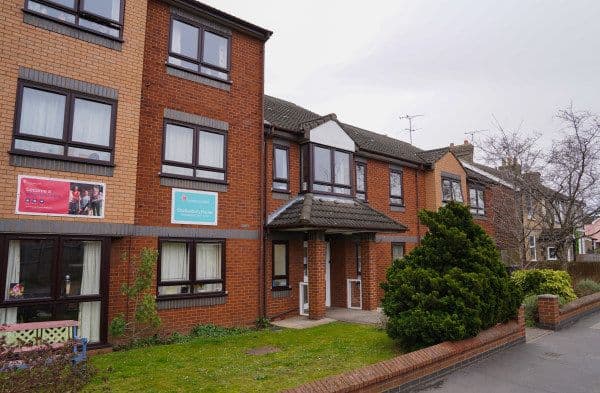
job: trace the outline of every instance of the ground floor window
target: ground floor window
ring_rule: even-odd
[[[529,236],[529,241],[530,257],[532,261],[536,261],[537,259],[537,251],[536,240],[535,236]]]
[[[555,247],[547,247],[547,260],[549,260],[553,261],[558,259],[557,250],[557,248]]]
[[[272,278],[272,285],[273,289],[288,289],[289,285],[289,248],[287,242],[273,242],[273,255]]]
[[[33,236],[5,236],[0,244],[3,251],[1,269],[3,284],[0,288],[1,293],[0,312],[0,324],[8,324],[70,319],[79,321],[79,336],[87,338],[91,343],[105,341],[101,329],[104,318],[103,305],[105,291],[103,287],[107,279],[106,264],[104,252],[106,240],[101,239],[54,236],[41,237]]]
[[[398,259],[402,259],[404,256],[405,248],[405,244],[403,243],[392,243],[392,260],[394,261]]]

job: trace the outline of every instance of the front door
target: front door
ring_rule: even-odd
[[[325,264],[326,272],[325,270],[326,289],[325,306],[330,308],[331,304],[331,251],[330,242],[326,242],[326,253]]]

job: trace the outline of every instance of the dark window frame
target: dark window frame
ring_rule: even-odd
[[[290,285],[289,274],[289,253],[290,247],[288,241],[272,241],[272,262],[271,266],[272,270],[272,275],[271,286],[273,291],[282,290],[287,290],[291,289]],[[285,245],[285,265],[286,275],[275,275],[275,245]],[[276,280],[280,280],[285,278],[287,285],[283,286],[274,286],[273,283]]]
[[[88,344],[91,348],[105,345],[107,341],[108,321],[108,312],[110,264],[111,238],[99,236],[86,236],[80,235],[74,236],[60,235],[9,234],[11,235],[0,235],[0,291],[0,307],[5,308],[45,305],[49,305],[54,316],[58,307],[73,304],[101,301],[100,320],[100,342]],[[52,263],[51,278],[51,295],[47,297],[18,300],[5,300],[5,286],[7,277],[9,244],[11,240],[25,241],[29,240],[38,241],[42,240],[53,241],[55,248]],[[61,259],[63,254],[64,243],[70,241],[97,241],[101,243],[100,282],[98,295],[88,295],[68,296],[62,295],[60,290],[63,280]]]
[[[456,202],[464,203],[465,199],[465,197],[463,194],[462,184],[462,180],[455,178],[445,176],[441,176],[441,184],[442,203],[444,204],[455,201]],[[450,183],[452,190],[452,196],[450,200],[448,200],[444,199],[444,191],[443,193],[444,186],[444,182],[447,182],[445,181],[450,182]],[[460,186],[460,191],[462,199],[462,201],[455,199],[454,194],[454,188],[453,184],[457,182]]]
[[[281,189],[275,188],[272,184],[272,191],[277,192],[289,193],[290,191],[290,147],[281,144],[273,143],[273,158],[272,171],[273,183],[286,183],[286,189]],[[287,171],[287,178],[280,178],[276,176],[276,165],[277,161],[276,156],[276,151],[277,149],[286,151]]]
[[[390,168],[389,173],[389,198],[390,206],[405,207],[404,192],[404,178],[402,169]],[[391,179],[393,174],[400,174],[401,194],[399,195],[394,195],[392,192],[392,183]],[[392,202],[392,199],[402,199],[400,204]]]
[[[356,198],[363,201],[363,202],[367,202],[368,200],[368,196],[367,175],[368,171],[366,162],[356,161],[355,164],[354,172],[355,180],[355,194]],[[364,173],[364,191],[359,191],[358,188],[358,181],[356,178],[358,172],[356,168],[360,166],[363,167]],[[364,195],[364,199],[358,198],[358,197],[359,193]]]
[[[110,99],[91,95],[71,90],[40,83],[19,79],[17,85],[17,94],[13,130],[13,138],[10,152],[11,154],[45,158],[76,162],[89,163],[106,166],[114,166],[115,156],[116,121],[117,117],[117,101]],[[32,89],[65,96],[65,109],[63,125],[63,133],[61,139],[57,139],[34,135],[26,134],[22,134],[19,132],[23,100],[23,94],[26,87]],[[109,141],[109,145],[105,146],[73,141],[72,140],[75,99],[81,99],[111,106],[111,119]],[[16,149],[15,146],[16,139],[63,146],[64,150],[63,154],[59,155]],[[68,156],[68,148],[70,147],[95,150],[110,153],[110,161],[97,160],[86,158],[74,157]]]
[[[354,178],[355,175],[354,170],[354,156],[353,152],[329,146],[311,142],[309,145],[309,155],[310,159],[309,170],[309,174],[310,178],[309,183],[309,188],[310,192],[326,195],[331,195],[348,197],[350,198],[354,196],[355,185]],[[328,150],[330,154],[330,164],[331,182],[315,181],[315,173],[316,169],[314,152],[316,147],[322,148]],[[350,184],[347,185],[336,183],[335,174],[335,151],[349,155],[349,178]],[[315,184],[332,188],[332,192],[315,190],[314,187]],[[334,191],[336,187],[349,190],[349,193],[339,193]]]
[[[163,300],[198,298],[217,297],[227,295],[226,286],[226,239],[206,239],[184,238],[174,238],[168,237],[158,239],[158,248],[157,275],[156,300]],[[190,280],[161,282],[162,246],[163,243],[186,243],[189,257],[188,264]],[[196,280],[196,243],[213,244],[221,244],[221,279]],[[222,284],[221,291],[215,292],[196,293],[165,295],[159,295],[159,286],[175,286],[179,285],[183,286],[187,285],[190,286],[206,284],[218,284]]]
[[[471,214],[482,217],[486,216],[485,197],[485,187],[471,184],[468,188],[469,190],[469,207]],[[471,194],[470,196],[472,190],[475,190],[476,194],[476,204],[474,207],[471,203]],[[479,193],[481,193],[481,198],[484,204],[483,207],[479,206]]]
[[[170,67],[202,76],[207,78],[226,83],[231,83],[231,71],[232,35],[224,33],[203,24],[180,15],[171,14],[170,18],[168,40],[168,54],[166,64]],[[184,55],[173,52],[172,47],[172,39],[173,25],[175,20],[180,22],[197,28],[199,32],[198,41],[198,58],[195,59]],[[227,67],[223,68],[203,61],[204,47],[204,35],[205,31],[227,39],[228,43],[228,52]],[[198,65],[198,72],[185,67],[169,62],[169,57],[174,57],[183,61],[193,63]],[[212,75],[202,72],[202,66],[215,71],[227,74],[226,79],[216,77]]]
[[[74,15],[75,19],[74,23],[66,21],[29,9],[29,4],[31,0],[25,0],[23,12],[74,28],[119,42],[123,42],[124,19],[125,9],[125,0],[121,0],[121,5],[119,21],[115,21],[88,11],[85,11],[83,7],[86,0],[74,0],[74,8],[72,8],[46,0],[33,0],[33,1],[57,10]],[[119,35],[118,37],[79,25],[79,20],[81,17],[95,23],[119,30]]]
[[[161,164],[160,176],[165,177],[215,183],[227,184],[227,176],[228,162],[227,158],[228,144],[228,133],[225,131],[169,119],[163,121]],[[174,161],[165,160],[167,127],[168,124],[193,129],[192,164]],[[198,142],[200,132],[205,132],[219,134],[224,137],[223,152],[223,168],[220,168],[198,165]],[[175,167],[192,169],[193,175],[189,176],[177,174],[167,173],[163,172],[162,165],[175,166]],[[199,177],[195,176],[195,170],[209,171],[214,172],[223,173],[223,180],[217,179]]]
[[[403,250],[403,256],[406,255],[406,243],[404,242],[391,242],[391,249],[390,247],[391,253],[391,258],[393,263],[394,259],[394,247],[397,246],[402,246]]]

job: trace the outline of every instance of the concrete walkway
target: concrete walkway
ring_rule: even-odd
[[[600,312],[579,320],[575,325],[558,332],[551,332],[540,330],[528,330],[528,343],[497,354],[467,368],[455,372],[420,392],[441,393],[521,393],[600,393]]]
[[[375,325],[381,325],[383,316],[382,312],[378,310],[369,311],[365,310],[359,310],[343,308],[328,308],[326,314],[326,318],[318,320],[311,320],[305,316],[296,316],[282,320],[273,322],[273,325],[286,328],[297,329],[302,329],[309,328],[329,323],[335,321],[339,321],[362,324]]]

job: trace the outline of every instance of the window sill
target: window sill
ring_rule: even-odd
[[[71,162],[97,166],[112,167],[116,166],[112,163],[106,162],[81,159],[63,156],[57,156],[49,154],[39,153],[17,150],[12,150],[8,152],[10,155],[27,156],[37,158],[42,158],[59,161]]]
[[[218,78],[212,77],[208,75],[197,72],[192,71],[183,67],[178,66],[167,62],[165,62],[167,74],[194,82],[202,84],[222,90],[229,92],[233,83],[231,80],[223,80]]]
[[[476,214],[472,214],[473,219],[478,220],[480,220],[485,221],[489,219],[484,215]]]
[[[230,184],[229,183],[229,182],[225,180],[224,181],[212,179],[206,179],[194,177],[190,177],[174,175],[165,173],[159,173],[159,177],[167,178],[183,180],[195,182],[208,183],[226,185]]]
[[[390,207],[391,211],[396,212],[405,212],[406,210],[406,209],[405,205],[400,205],[390,204]]]

